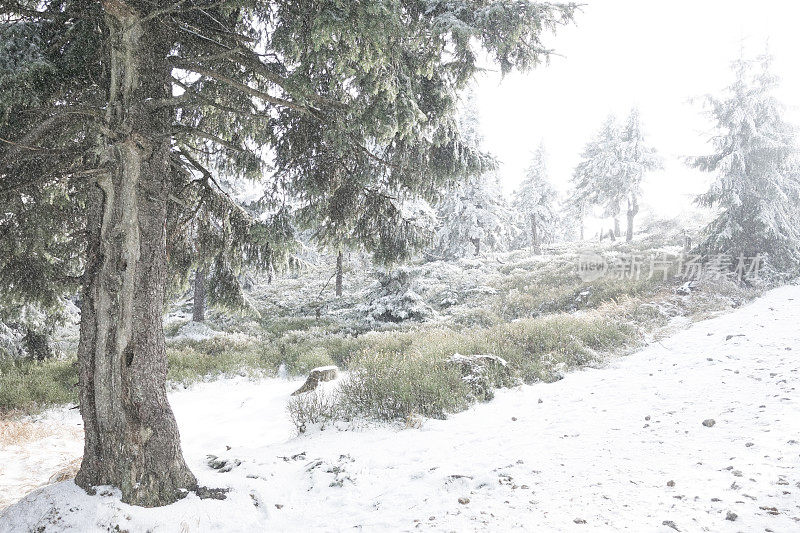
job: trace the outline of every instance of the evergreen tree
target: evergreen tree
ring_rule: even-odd
[[[571,182],[573,193],[571,197],[572,202],[581,206],[597,205],[603,208],[604,216],[613,218],[615,223],[615,233],[619,233],[618,217],[620,212],[620,196],[616,190],[618,185],[617,176],[619,171],[618,146],[619,129],[616,123],[616,119],[613,115],[609,115],[594,138],[584,146],[580,161],[574,170]]]
[[[508,243],[512,217],[501,191],[499,179],[495,171],[496,161],[488,155],[482,155],[484,172],[450,188],[440,199],[436,207],[440,223],[434,238],[434,251],[439,257],[455,258],[465,256],[471,248],[477,257],[485,244],[493,249],[503,249]],[[471,89],[466,92],[458,118],[459,131],[466,144],[476,151],[480,151],[483,140],[480,131],[480,122],[475,93]]]
[[[534,67],[548,56],[540,35],[572,20],[575,5],[489,0],[368,2],[220,0],[102,0],[19,0],[1,5],[3,46],[0,52],[0,289],[4,301],[56,305],[62,295],[81,289],[79,361],[80,407],[85,433],[83,461],[75,483],[87,489],[97,485],[117,485],[126,503],[154,506],[173,502],[197,485],[183,458],[175,419],[165,396],[166,362],[162,317],[169,262],[193,257],[179,236],[201,208],[214,214],[226,253],[216,255],[214,272],[229,286],[239,263],[273,260],[283,237],[232,201],[216,182],[218,176],[268,176],[266,202],[306,207],[323,231],[353,223],[354,233],[369,245],[398,238],[405,229],[396,194],[434,196],[442,185],[482,170],[483,158],[460,138],[453,114],[456,96],[478,70],[476,45],[484,48],[504,72]],[[398,248],[382,243],[380,251]]]
[[[583,192],[572,186],[564,201],[560,212],[565,224],[569,227],[577,228],[577,236],[582,242],[584,239],[585,221],[590,205]]]
[[[608,117],[595,139],[588,143],[584,149],[581,160],[575,169],[571,180],[573,189],[571,200],[579,206],[597,205],[602,207],[604,216],[612,218],[614,223],[613,233],[616,238],[621,235],[619,219],[624,205],[626,209],[627,222],[626,241],[632,241],[634,219],[639,210],[639,200],[642,180],[646,172],[659,168],[660,161],[654,149],[646,144],[641,128],[638,109],[633,108],[623,128],[618,127],[612,114]]]
[[[617,143],[618,171],[616,175],[617,183],[606,193],[619,199],[618,204],[625,204],[627,221],[626,241],[630,242],[633,238],[634,218],[639,211],[639,197],[641,193],[641,184],[645,173],[660,168],[661,163],[654,149],[646,144],[641,127],[638,109],[634,108],[631,112],[624,127],[620,131]]]
[[[716,153],[692,159],[693,165],[703,171],[714,172],[716,177],[708,192],[697,198],[699,205],[718,208],[718,215],[705,230],[705,237],[698,249],[705,254],[725,254],[731,256],[734,263],[741,257],[766,256],[774,268],[796,271],[800,253],[800,230],[797,223],[800,216],[800,181],[797,169],[796,129],[783,119],[783,108],[773,94],[778,82],[770,72],[771,57],[764,55],[754,61],[741,58],[733,63],[735,79],[723,98],[707,96],[711,113],[719,133],[711,139]]]
[[[514,204],[516,214],[523,218],[529,231],[530,244],[535,254],[541,254],[541,244],[543,240],[553,240],[553,235],[557,218],[555,212],[556,193],[549,181],[546,162],[546,151],[542,142],[536,152],[526,172],[526,176],[515,195]]]
[[[475,256],[479,256],[486,246],[493,250],[504,250],[508,245],[510,238],[512,214],[502,194],[498,177],[495,172],[487,172],[477,177],[471,178],[465,183],[446,194],[437,207],[440,225],[436,232],[434,251],[439,257],[454,258],[465,256],[471,249]]]

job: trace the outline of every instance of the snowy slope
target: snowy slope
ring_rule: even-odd
[[[27,531],[44,525],[46,531],[104,531],[115,526],[127,531],[298,531],[381,530],[687,531],[800,531],[800,287],[783,287],[730,314],[709,320],[603,368],[572,373],[561,381],[499,392],[495,400],[441,421],[427,421],[421,429],[376,428],[316,431],[294,438],[284,410],[286,398],[299,383],[276,380],[260,382],[222,381],[175,393],[171,397],[182,432],[185,454],[202,485],[232,488],[225,501],[200,500],[194,495],[163,509],[140,509],[121,504],[111,490],[90,498],[70,481],[51,485],[29,495],[0,514],[0,531]],[[205,465],[207,453],[230,461],[231,471],[222,473]],[[711,428],[701,423],[708,419],[716,421]]]

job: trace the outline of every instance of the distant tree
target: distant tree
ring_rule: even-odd
[[[696,198],[699,205],[717,208],[717,216],[704,231],[704,238],[697,248],[704,254],[726,254],[733,258],[734,264],[741,257],[766,256],[774,268],[796,270],[800,259],[800,182],[797,163],[796,129],[784,119],[784,109],[774,95],[779,80],[770,73],[771,57],[766,54],[754,60],[740,58],[733,62],[734,80],[723,97],[707,96],[711,117],[715,120],[718,133],[712,139],[714,154],[694,158],[691,162],[698,169],[716,174],[709,191]]]
[[[613,219],[614,227],[613,232],[615,237],[622,236],[619,220],[624,204],[627,221],[626,241],[631,241],[633,237],[634,218],[638,214],[642,180],[646,173],[660,167],[660,161],[654,149],[646,144],[640,123],[639,112],[634,107],[622,128],[618,127],[613,115],[608,117],[595,139],[588,143],[584,149],[581,160],[575,169],[572,180],[573,192],[571,198],[574,203],[583,208],[589,205],[597,205],[603,208],[604,215]]]
[[[608,194],[616,196],[619,200],[618,204],[625,204],[627,221],[626,241],[630,242],[633,238],[634,224],[634,217],[638,214],[642,180],[646,173],[661,167],[661,162],[654,149],[646,144],[640,123],[639,109],[634,108],[631,112],[624,127],[620,130],[617,142],[618,171],[615,176],[617,183],[610,188]]]
[[[585,237],[585,218],[588,212],[590,206],[590,202],[586,198],[578,189],[572,187],[568,193],[559,211],[565,222],[569,221],[568,225],[577,228],[577,236],[582,241]]]
[[[511,213],[502,192],[496,169],[496,161],[488,155],[483,155],[482,161],[484,172],[450,188],[440,198],[436,206],[439,223],[434,239],[434,252],[439,256],[453,258],[466,255],[471,247],[475,256],[479,256],[485,246],[494,249],[503,249],[507,245],[511,224]],[[475,93],[471,90],[466,92],[458,118],[459,132],[466,143],[476,152],[481,153],[483,140],[480,131],[480,123]]]
[[[578,206],[585,206],[596,205],[602,207],[604,216],[614,219],[615,234],[619,235],[620,194],[618,190],[618,178],[619,168],[618,147],[619,129],[616,123],[616,119],[613,115],[609,115],[594,138],[586,144],[582,152],[580,161],[574,170],[571,179],[572,190],[571,201]]]
[[[507,246],[511,229],[511,221],[512,215],[501,190],[498,176],[493,171],[480,176],[472,178],[466,183],[456,188],[444,197],[437,207],[440,225],[436,232],[434,250],[437,255],[448,258],[463,257],[471,249],[476,257],[487,247],[493,250],[503,250]]]
[[[525,177],[515,194],[513,204],[516,215],[522,217],[528,230],[529,242],[535,254],[541,254],[541,243],[545,240],[552,240],[556,222],[555,204],[557,197],[555,190],[549,182],[544,144],[541,143],[527,169]]]

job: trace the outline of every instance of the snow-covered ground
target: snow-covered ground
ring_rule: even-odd
[[[703,322],[635,354],[614,360],[605,368],[571,373],[563,381],[500,391],[495,399],[442,421],[428,420],[418,429],[375,427],[317,431],[295,437],[284,410],[288,396],[300,383],[278,380],[254,382],[225,380],[174,393],[170,396],[181,428],[185,455],[202,485],[231,488],[225,501],[190,497],[158,510],[134,508],[121,503],[112,489],[90,497],[69,481],[48,486],[28,495],[0,515],[0,531],[109,531],[214,531],[465,530],[600,531],[800,531],[800,286],[775,289],[755,302],[729,314]],[[25,454],[7,450],[0,452],[0,492],[17,489],[23,471],[40,472],[52,451],[44,445]],[[229,463],[218,471],[207,466],[208,453]],[[74,412],[63,415],[66,427],[75,425]],[[79,445],[77,434],[64,432],[63,439]]]

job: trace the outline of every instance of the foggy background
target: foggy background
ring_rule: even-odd
[[[500,159],[504,191],[509,194],[521,181],[533,150],[543,138],[549,154],[550,181],[563,194],[585,143],[593,137],[608,114],[613,112],[623,122],[632,106],[639,106],[646,137],[664,159],[664,170],[646,175],[643,193],[643,215],[649,211],[662,216],[675,216],[690,208],[695,194],[705,191],[712,177],[683,165],[682,157],[707,153],[713,124],[704,114],[703,96],[709,93],[717,95],[734,80],[730,64],[744,48],[745,57],[755,57],[767,50],[774,56],[773,71],[782,81],[777,95],[788,107],[788,117],[797,124],[800,105],[800,77],[797,58],[800,47],[800,33],[797,28],[800,9],[795,2],[779,1],[680,0],[666,3],[635,0],[587,0],[576,18],[576,24],[562,29],[545,43],[560,55],[553,56],[551,63],[528,74],[510,74],[503,79],[498,72],[486,73],[476,90],[486,148]]]

